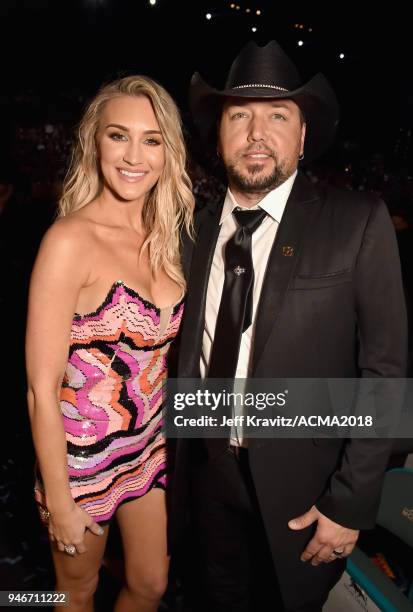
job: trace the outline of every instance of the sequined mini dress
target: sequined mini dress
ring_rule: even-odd
[[[163,430],[163,397],[167,372],[166,361],[169,348],[178,332],[184,308],[183,300],[169,308],[160,309],[120,281],[113,284],[103,303],[92,313],[74,316],[71,330],[69,356],[60,395],[60,403],[67,443],[67,459],[70,490],[76,503],[99,523],[108,523],[122,503],[143,496],[154,487],[165,489],[167,484],[167,464],[165,440]],[[35,496],[42,517],[47,513],[44,492],[40,474],[38,474],[35,487]]]

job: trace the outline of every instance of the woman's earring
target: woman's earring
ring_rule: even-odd
[[[301,153],[299,156],[299,161],[302,161],[304,158],[304,153]]]

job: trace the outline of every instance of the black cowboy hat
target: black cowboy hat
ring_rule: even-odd
[[[209,86],[198,73],[194,73],[191,81],[189,102],[195,124],[204,140],[210,143],[216,139],[216,123],[220,113],[224,99],[228,97],[257,98],[287,98],[293,100],[300,108],[306,121],[305,160],[310,161],[320,156],[327,146],[331,143],[338,121],[339,112],[337,98],[325,77],[320,72],[303,85],[294,64],[276,42],[272,41],[260,48],[254,41],[250,41],[241,51],[232,64],[224,90],[220,91]]]

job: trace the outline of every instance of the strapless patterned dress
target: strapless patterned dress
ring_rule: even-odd
[[[167,372],[166,357],[171,344],[178,332],[184,308],[183,300],[169,308],[160,309],[118,280],[112,286],[105,300],[92,314],[74,316],[71,332],[69,357],[60,395],[60,405],[66,434],[69,484],[74,500],[100,524],[108,523],[122,503],[141,497],[154,487],[165,489],[167,484],[167,462],[165,440],[163,430],[163,397]],[[35,497],[42,518],[47,515],[44,492],[40,473],[35,483]]]

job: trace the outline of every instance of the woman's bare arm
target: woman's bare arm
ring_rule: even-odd
[[[70,492],[67,468],[67,445],[59,403],[60,390],[68,358],[71,326],[80,290],[87,282],[90,273],[86,248],[85,232],[77,221],[63,219],[50,228],[42,242],[32,275],[30,290],[26,346],[28,385],[28,404],[34,444],[45,489],[47,507],[52,515],[51,534],[61,543],[74,544],[73,538],[79,542],[79,534],[87,525],[80,525],[89,518],[74,502]]]

